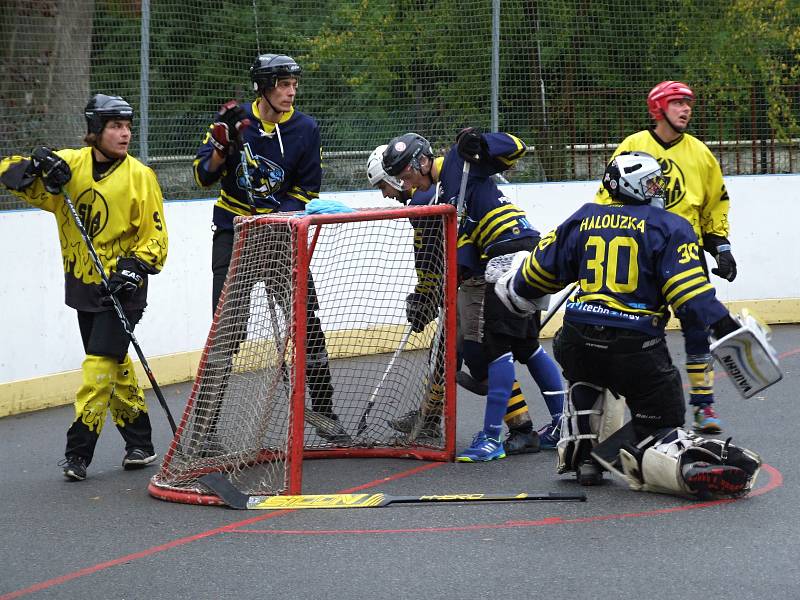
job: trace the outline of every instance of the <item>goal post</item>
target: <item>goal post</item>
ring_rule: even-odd
[[[301,494],[304,458],[404,457],[449,462],[455,455],[456,220],[454,206],[435,205],[311,215],[292,213],[237,218],[231,263],[184,413],[158,473],[150,480],[149,494],[164,500],[200,504],[222,504],[221,499],[199,481],[207,473],[222,473],[249,495]],[[407,296],[423,297],[430,322],[422,331],[412,332],[406,317]]]

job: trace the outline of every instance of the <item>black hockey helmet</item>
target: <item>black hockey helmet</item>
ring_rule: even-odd
[[[100,134],[109,120],[126,120],[133,121],[134,113],[133,109],[129,103],[120,96],[111,96],[103,94],[96,94],[91,98],[86,106],[84,114],[87,122],[88,133]]]
[[[426,156],[432,159],[433,157],[431,146],[427,139],[416,133],[407,133],[396,137],[390,141],[386,150],[384,151],[382,161],[384,169],[388,175],[395,177],[401,173],[409,163],[415,170],[420,171],[419,157]]]
[[[250,69],[250,74],[254,91],[261,94],[275,87],[279,79],[291,77],[294,78],[299,78],[302,72],[300,65],[292,58],[286,55],[278,54],[261,54],[255,60]]]
[[[664,185],[660,164],[654,157],[647,153],[638,151],[621,153],[612,160],[606,167],[602,183],[613,200],[628,204],[642,205],[649,204],[658,204],[659,198],[663,207]]]

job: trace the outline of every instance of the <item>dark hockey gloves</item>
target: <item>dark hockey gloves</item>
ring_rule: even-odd
[[[716,255],[717,267],[711,271],[720,277],[732,282],[737,276],[736,262],[730,250],[722,250]]]
[[[32,153],[28,170],[28,174],[42,178],[45,188],[49,192],[53,194],[57,194],[61,193],[61,189],[71,178],[71,171],[69,165],[58,155],[47,147],[41,146]]]
[[[437,315],[437,308],[434,296],[429,294],[414,292],[407,296],[406,303],[406,313],[408,322],[411,324],[412,331],[416,333],[422,332],[425,328]]]
[[[461,130],[456,137],[457,152],[464,160],[474,164],[478,164],[489,159],[488,150],[488,146],[479,131],[472,127],[468,127]]]
[[[133,296],[144,283],[144,277],[146,270],[140,262],[136,258],[123,257],[118,259],[116,269],[109,279],[109,285],[108,294],[115,295],[119,298],[123,296]]]
[[[717,267],[711,270],[712,273],[722,278],[732,282],[737,276],[736,262],[731,252],[731,247],[730,243],[725,237],[714,235],[706,235],[703,239],[704,246],[714,257],[717,263]]]
[[[217,119],[212,125],[210,141],[219,154],[224,157],[230,153],[230,149],[233,142],[239,135],[242,129],[246,128],[251,123],[245,111],[238,104],[234,99],[221,106],[217,115]]]

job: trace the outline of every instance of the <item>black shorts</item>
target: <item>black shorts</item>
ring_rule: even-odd
[[[110,357],[114,358],[119,362],[123,361],[129,347],[130,339],[123,326],[115,310],[106,310],[108,311],[96,312],[78,311],[78,321],[85,353],[89,355]],[[144,310],[137,309],[133,310],[123,310],[132,328],[138,323],[142,316]]]
[[[556,335],[553,344],[554,356],[561,366],[565,377],[571,383],[582,381],[606,388],[624,397],[638,431],[642,431],[683,426],[685,416],[685,400],[679,371],[672,362],[665,340],[634,331],[616,328],[603,328],[566,321]]]
[[[507,310],[495,293],[493,284],[487,284],[485,289],[483,311],[483,345],[489,363],[508,352],[512,352],[514,359],[525,364],[539,347],[539,313],[525,318],[519,317]]]

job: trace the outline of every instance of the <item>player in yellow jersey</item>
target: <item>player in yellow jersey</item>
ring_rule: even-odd
[[[711,272],[728,281],[733,281],[737,274],[736,263],[731,252],[728,217],[729,201],[719,162],[705,144],[685,131],[691,120],[695,94],[687,84],[675,81],[665,81],[652,88],[647,99],[648,110],[656,125],[633,134],[624,139],[614,153],[614,157],[625,151],[643,151],[655,157],[661,165],[665,186],[665,209],[687,219],[692,226],[702,247],[715,258],[717,265]],[[690,400],[694,413],[694,429],[706,433],[719,433],[721,429],[720,421],[714,409],[712,357],[709,350],[708,333],[702,330],[685,332],[686,368],[690,386]],[[608,192],[601,186],[596,197],[597,201],[606,204],[611,202]],[[704,270],[708,273],[705,255],[701,252],[700,257]]]
[[[16,195],[33,205],[54,214],[60,237],[65,276],[65,303],[77,311],[78,323],[86,355],[82,365],[83,383],[76,394],[75,419],[68,430],[63,473],[69,480],[84,480],[109,408],[112,419],[125,441],[126,449],[122,464],[126,470],[142,468],[156,460],[145,399],[127,352],[130,339],[110,301],[109,294],[116,295],[132,327],[140,320],[146,305],[148,277],[161,271],[167,254],[168,240],[163,214],[162,192],[153,171],[128,154],[133,116],[133,108],[122,97],[96,94],[84,109],[88,130],[84,148],[53,151],[45,147],[37,148],[30,157],[12,156],[0,161],[0,181]],[[109,288],[103,284],[81,235],[64,200],[64,192],[71,198],[109,279]]]

